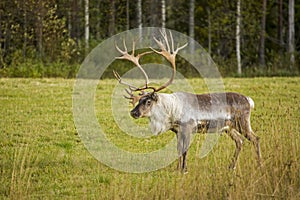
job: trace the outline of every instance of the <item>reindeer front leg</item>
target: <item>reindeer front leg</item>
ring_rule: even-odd
[[[187,153],[188,149],[189,149],[192,131],[194,127],[193,124],[189,123],[184,123],[182,124],[181,124],[177,133],[177,149],[179,157],[178,167],[183,173],[187,173]]]

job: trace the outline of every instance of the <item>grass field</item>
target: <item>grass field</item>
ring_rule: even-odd
[[[1,199],[152,199],[300,199],[300,78],[258,78],[248,79],[224,78],[226,90],[240,92],[253,98],[255,102],[255,108],[252,113],[252,127],[257,135],[261,138],[261,148],[263,159],[263,167],[257,168],[254,147],[246,140],[235,171],[227,170],[235,148],[233,140],[226,136],[221,136],[217,145],[209,155],[201,159],[196,156],[199,146],[206,136],[196,135],[188,155],[189,173],[184,175],[176,170],[177,161],[163,169],[147,173],[135,174],[116,171],[100,163],[85,148],[75,128],[72,112],[72,95],[74,80],[54,79],[0,79],[0,193]],[[116,80],[102,80],[97,88],[96,113],[99,123],[104,125],[109,138],[121,148],[134,151],[142,151],[146,147],[151,150],[163,146],[168,140],[174,136],[172,132],[145,140],[128,136],[117,127],[110,111],[111,93],[116,83]],[[193,79],[189,82],[195,87],[196,92],[204,92],[203,81]]]

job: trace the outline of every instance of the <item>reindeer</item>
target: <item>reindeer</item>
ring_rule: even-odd
[[[258,163],[260,166],[261,155],[260,150],[259,137],[255,135],[250,126],[250,115],[251,111],[254,107],[254,101],[250,98],[238,93],[228,92],[224,93],[194,94],[183,92],[175,92],[170,94],[158,92],[168,87],[173,82],[176,71],[176,65],[175,58],[179,50],[186,48],[187,43],[175,50],[172,35],[170,31],[171,46],[169,42],[167,33],[161,31],[162,36],[162,40],[154,39],[160,49],[160,51],[150,47],[150,51],[135,55],[135,42],[133,42],[132,54],[129,54],[124,40],[124,50],[122,50],[115,44],[117,51],[122,55],[116,58],[130,61],[136,65],[141,71],[145,78],[145,84],[141,87],[137,87],[123,81],[118,73],[114,70],[113,72],[119,83],[128,86],[128,89],[125,89],[129,96],[124,97],[130,100],[132,105],[135,106],[130,112],[131,116],[136,119],[144,117],[149,118],[151,131],[155,136],[170,130],[176,133],[177,139],[177,149],[179,157],[178,167],[183,173],[187,173],[187,154],[190,144],[191,134],[195,132],[207,133],[212,128],[219,132],[224,132],[230,136],[234,141],[236,146],[235,152],[229,168],[235,169],[237,160],[243,144],[243,136],[253,143],[256,150]],[[139,59],[143,56],[150,53],[155,53],[164,57],[172,65],[172,74],[170,79],[158,88],[149,86],[149,77],[139,63]],[[139,92],[135,96],[134,92]]]

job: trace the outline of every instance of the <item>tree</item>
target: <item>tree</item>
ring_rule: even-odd
[[[267,4],[267,0],[263,0],[262,13],[261,23],[260,38],[259,55],[259,62],[260,66],[264,68],[265,66],[265,41],[266,25],[266,12]]]
[[[166,20],[166,7],[165,2],[166,4],[165,0],[161,0],[161,4],[162,16],[162,28],[165,28]]]
[[[87,54],[89,50],[89,0],[85,0],[85,53]]]
[[[282,1],[284,0],[278,0],[278,20],[277,37],[278,42],[279,41],[280,55],[281,57],[283,52],[282,50],[284,49],[282,49],[284,45],[283,34],[283,3]]]
[[[43,20],[46,14],[47,10],[45,9],[46,3],[41,0],[36,3],[36,8],[35,8],[37,12],[36,11],[36,16],[37,18],[35,30],[36,30],[37,42],[39,57],[41,59],[43,59],[44,50],[43,49],[43,25]]]
[[[208,52],[210,57],[211,55],[211,42],[212,44],[211,37],[212,39],[211,34],[211,14],[209,6],[207,9],[208,17]],[[211,65],[211,60],[209,57],[208,64],[210,67]]]
[[[110,14],[109,19],[109,25],[108,30],[109,36],[111,36],[115,34],[115,0],[110,0],[110,9],[109,16]]]
[[[288,51],[290,58],[290,60],[289,67],[292,72],[295,64],[295,58],[294,54],[295,48],[295,30],[294,13],[294,0],[289,0],[288,11],[289,11],[288,24],[289,29],[288,40]]]
[[[237,14],[236,31],[236,50],[237,62],[238,68],[237,73],[240,74],[242,73],[241,65],[241,61],[240,46],[240,35],[241,19],[241,14],[240,1],[242,0],[238,0],[237,3]]]
[[[139,35],[141,38],[142,34],[142,0],[138,0],[137,7],[138,12],[137,13],[137,18],[139,31]]]
[[[130,20],[129,11],[130,3],[129,5],[129,0],[126,0],[126,30],[129,30],[130,26]]]
[[[189,37],[191,38],[190,45],[190,51],[193,55],[195,49],[195,45],[193,41],[194,41],[195,34],[194,33],[195,25],[194,20],[194,16],[195,2],[194,0],[190,0],[189,9]]]
[[[81,23],[81,5],[80,1],[74,1],[76,0],[72,1],[71,2],[70,8],[71,12],[71,21],[68,23],[72,24],[69,26],[71,27],[70,32],[71,30],[70,34],[71,38],[75,39],[77,42],[78,44],[81,37],[81,30],[82,32]]]
[[[215,62],[220,66],[221,73],[228,74],[234,72],[241,73],[245,67],[245,72],[255,70],[258,64],[265,70],[267,57],[270,70],[287,70],[293,72],[298,68],[296,55],[300,48],[300,35],[294,34],[300,31],[300,14],[295,11],[300,9],[300,2],[293,0],[286,1],[280,0],[274,0],[270,1],[264,0],[259,1],[247,0],[226,1],[222,0],[209,1],[201,0],[191,0],[187,1],[179,0],[138,0],[132,3],[128,0],[25,0],[1,0],[0,5],[0,72],[3,67],[8,68],[16,66],[26,66],[25,62],[49,65],[53,62],[65,62],[80,63],[91,46],[119,32],[134,28],[141,30],[143,26],[167,27],[188,35],[208,49]],[[194,45],[190,40],[189,51],[194,52]],[[284,62],[283,54],[287,57],[289,62]]]

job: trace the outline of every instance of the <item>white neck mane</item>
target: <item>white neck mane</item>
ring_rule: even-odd
[[[167,131],[171,128],[175,121],[179,119],[180,117],[181,110],[180,106],[177,105],[176,96],[172,94],[167,94],[162,93],[158,94],[158,101],[152,106],[149,117],[150,121],[150,128],[152,133],[156,135]]]

